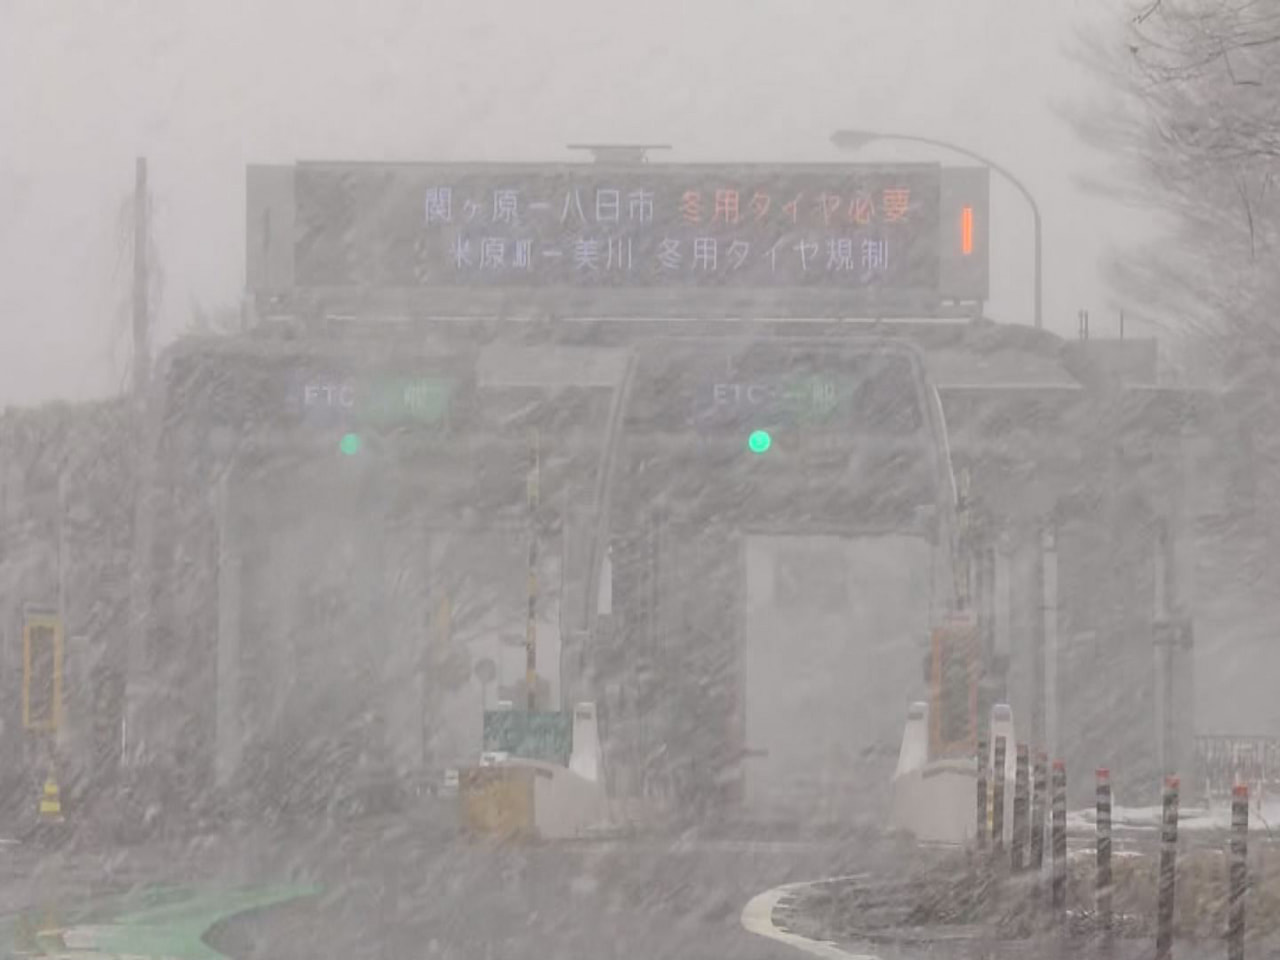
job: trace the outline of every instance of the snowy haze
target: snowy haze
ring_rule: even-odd
[[[776,960],[791,951],[769,929],[866,956],[1081,957],[1149,955],[1152,903],[1167,886],[1151,807],[1178,773],[1185,830],[1225,824],[1234,786],[1248,784],[1262,830],[1249,842],[1250,958],[1280,954],[1280,865],[1270,822],[1280,790],[1280,408],[1275,87],[1235,80],[1257,56],[1260,77],[1280,76],[1280,0],[413,0],[0,0],[0,960],[65,944],[65,957],[222,956],[236,960]],[[698,230],[689,273],[626,274],[594,229],[575,234],[573,270],[543,274],[545,304],[678,302],[692,322],[379,323],[372,318],[179,340],[184,331],[236,325],[245,285],[246,165],[326,161],[583,161],[566,144],[671,144],[654,162],[975,162],[901,140],[845,154],[830,143],[841,128],[952,142],[1013,172],[1037,199],[1043,220],[1043,322],[1064,341],[1033,335],[1033,216],[1019,190],[992,176],[990,324],[917,325],[883,335],[713,319],[743,289]],[[301,209],[325,230],[285,303],[355,310],[348,277],[371,276],[369,302],[395,302],[393,282],[439,260],[402,257],[394,229],[369,242],[344,225],[345,170]],[[1022,869],[1023,842],[1059,802],[1004,786],[1002,863],[970,847],[1017,759],[1062,760],[1072,827],[1066,910],[1048,909],[1048,869]],[[135,158],[148,160],[154,348],[173,351],[150,403],[48,404],[117,394],[129,380]],[[1176,912],[1181,957],[1220,956],[1231,895],[1220,833],[1180,843]],[[422,206],[401,207],[417,253],[477,240],[468,306],[506,300],[544,234],[531,217],[510,232],[433,231]],[[1115,816],[1114,936],[1097,934],[1089,818],[1096,769],[1109,769]],[[1173,389],[1151,335],[1167,335],[1231,390]],[[795,228],[800,264],[770,281],[779,303],[806,297],[813,243]],[[613,220],[619,183],[596,189],[596,225]],[[977,743],[1009,748],[980,782]],[[567,294],[550,277],[585,277],[597,252],[602,271]],[[919,924],[910,943],[859,942]],[[1253,52],[1224,66],[1223,36]],[[1079,309],[1091,311],[1091,340],[1075,340]],[[852,280],[842,243],[827,258]],[[489,843],[513,830],[539,843]],[[866,274],[888,263],[864,246]]]
[[[0,1],[0,307],[0,403],[88,397],[114,390],[122,380],[127,352],[129,274],[128,203],[136,155],[149,158],[161,295],[155,329],[161,343],[188,326],[193,302],[210,311],[236,307],[243,285],[244,165],[305,159],[537,160],[562,158],[570,141],[672,143],[671,160],[843,160],[828,139],[841,126],[917,134],[958,142],[1011,168],[1039,199],[1045,222],[1045,326],[1071,335],[1080,306],[1092,309],[1096,334],[1109,332],[1111,311],[1099,267],[1111,248],[1139,235],[1133,215],[1082,191],[1074,178],[1106,167],[1079,145],[1052,105],[1088,94],[1086,73],[1065,53],[1080,22],[1099,16],[1102,4],[1012,0],[791,0],[766,3],[737,0],[657,0],[625,8],[577,0],[533,4],[307,0],[303,2],[28,2]],[[992,297],[987,314],[1003,322],[1031,322],[1032,222],[1023,199],[997,178],[993,183]],[[962,160],[916,147],[882,145],[855,158]]]

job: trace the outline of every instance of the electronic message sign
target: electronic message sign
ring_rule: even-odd
[[[461,311],[526,294],[545,303],[605,304],[604,313],[642,313],[646,301],[720,302],[766,307],[818,297],[852,315],[858,303],[936,303],[940,287],[940,168],[937,164],[875,165],[597,165],[300,163],[293,169],[292,209],[276,217],[293,234],[291,257],[272,254],[289,274],[292,292],[360,291],[366,299],[390,293],[420,303],[461,305]],[[251,247],[265,245],[266,229],[251,223]]]
[[[938,279],[939,167],[932,165],[901,167],[646,167],[637,169],[343,165],[300,165],[297,174],[297,281],[312,286],[393,286],[616,287],[729,285],[745,287],[820,286],[934,289]]]

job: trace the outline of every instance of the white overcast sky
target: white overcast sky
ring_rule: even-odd
[[[1099,267],[1113,246],[1140,236],[1133,214],[1082,192],[1074,178],[1107,162],[1080,147],[1051,105],[1087,92],[1090,79],[1064,53],[1081,18],[1097,15],[1105,0],[666,0],[624,4],[593,0],[144,0],[0,0],[0,404],[103,395],[120,382],[129,285],[122,207],[131,193],[134,156],[150,158],[157,246],[166,290],[156,320],[161,341],[185,327],[193,300],[212,308],[237,304],[243,284],[244,165],[309,159],[560,160],[569,141],[673,143],[672,160],[839,160],[828,135],[839,126],[918,133],[959,142],[1012,168],[1039,199],[1044,218],[1046,326],[1074,336],[1077,308],[1090,307],[1096,336],[1114,325]],[[1021,198],[993,180],[992,317],[1005,322],[1031,322],[1031,218]],[[885,147],[865,158],[949,159],[920,149]]]

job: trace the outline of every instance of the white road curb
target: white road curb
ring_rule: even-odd
[[[793,883],[777,887],[759,894],[751,899],[742,910],[740,921],[744,929],[751,933],[781,942],[797,949],[828,960],[879,960],[875,956],[867,954],[854,954],[842,949],[832,942],[814,940],[779,928],[773,922],[773,910],[783,900],[799,890],[832,880]],[[855,879],[849,877],[833,879]]]

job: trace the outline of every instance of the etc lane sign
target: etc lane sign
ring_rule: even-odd
[[[389,425],[415,423],[437,423],[446,418],[453,396],[455,384],[449,379],[432,376],[327,376],[315,373],[297,374],[288,389],[288,406],[306,422],[318,425],[345,423],[360,423]]]
[[[846,304],[936,300],[939,283],[940,166],[933,164],[876,165],[656,165],[616,168],[594,165],[536,165],[339,164],[298,164],[294,181],[294,285],[305,290],[416,291],[419,295],[463,290],[474,296],[548,292],[633,304],[652,296],[741,298],[749,293],[782,303],[812,295]]]

